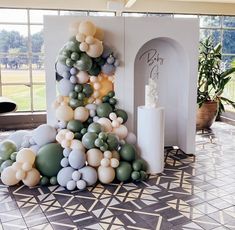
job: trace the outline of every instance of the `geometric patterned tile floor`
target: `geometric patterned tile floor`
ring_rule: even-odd
[[[163,174],[152,176],[145,182],[123,184],[115,183],[108,185],[97,184],[94,188],[80,192],[76,191],[70,192],[58,186],[28,188],[22,185],[8,188],[0,183],[0,229],[9,230],[28,229],[42,230],[93,229],[97,230],[110,229],[134,229],[141,230],[145,229],[178,230],[198,230],[202,229],[211,230],[235,229],[235,127],[224,123],[217,122],[212,127],[211,132],[196,134],[196,157],[183,158],[182,153],[177,156],[169,155]]]

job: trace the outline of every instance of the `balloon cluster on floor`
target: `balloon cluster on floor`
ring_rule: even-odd
[[[59,53],[55,66],[58,79],[58,89],[59,95],[53,105],[58,123],[53,127],[47,124],[41,125],[31,132],[17,131],[7,140],[0,143],[0,169],[2,182],[7,185],[15,185],[21,181],[28,186],[56,184],[63,186],[70,190],[78,189],[82,190],[95,184],[97,180],[105,184],[111,183],[115,179],[122,182],[146,180],[146,163],[138,155],[136,149],[136,136],[128,130],[125,124],[128,118],[127,114],[124,110],[117,108],[117,101],[113,87],[115,70],[120,64],[116,54],[109,48],[103,45],[103,31],[89,21],[83,21],[74,25],[73,29],[74,35],[64,46]]]

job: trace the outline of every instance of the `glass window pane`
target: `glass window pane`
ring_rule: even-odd
[[[46,15],[58,15],[58,11],[56,10],[30,10],[30,23],[43,23],[43,16]]]
[[[129,17],[142,17],[147,16],[147,13],[124,13],[126,12],[122,13],[122,16]]]
[[[45,86],[43,85],[33,85],[33,110],[36,111],[46,110],[46,99]]]
[[[89,12],[89,16],[115,16],[115,13],[113,12]]]
[[[232,79],[225,87],[225,89],[223,95],[224,96],[229,99],[233,101],[235,101],[235,74],[232,74]],[[235,109],[231,106],[226,106],[226,110],[232,111],[235,112]]]
[[[202,40],[208,37],[208,36],[212,36],[214,43],[214,45],[219,44],[217,43],[221,42],[221,30],[215,29],[200,29],[200,40]]]
[[[32,74],[33,82],[36,83],[45,83],[45,71],[42,67],[41,69],[34,69],[32,70]]]
[[[223,42],[222,40],[223,46],[222,50],[224,52],[222,53],[231,54],[235,54],[235,30],[224,30],[223,37]]]
[[[235,56],[227,55],[222,55],[222,60],[223,64],[226,69],[229,68],[231,68],[231,63],[234,59],[235,61]]]
[[[28,83],[29,81],[29,71],[28,58],[26,54],[20,54],[8,53],[10,54],[0,56],[1,62],[1,75],[2,83]]]
[[[30,94],[30,86],[28,85],[10,85],[12,86],[7,85],[3,85],[2,88],[2,95],[11,99],[16,102],[17,106],[17,111],[30,111],[30,99],[31,101]]]
[[[32,51],[34,53],[40,53],[42,52],[44,39],[43,38],[43,26],[39,25],[31,26],[30,29],[31,33]]]
[[[223,25],[225,27],[235,27],[235,17],[229,16],[224,16]]]
[[[0,9],[0,22],[14,23],[27,23],[27,10],[23,9]]]
[[[28,30],[27,26],[21,25],[8,25],[0,24],[0,52],[8,52],[9,49],[16,48],[20,50],[20,52],[27,52],[28,50]]]
[[[86,16],[89,14],[85,11],[60,11],[60,15],[75,15],[82,16]]]
[[[200,27],[220,27],[221,25],[221,17],[219,16],[199,16],[200,20]]]

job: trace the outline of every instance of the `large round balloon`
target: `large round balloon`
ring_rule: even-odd
[[[80,169],[79,168],[79,172],[80,172],[82,176],[81,179],[85,181],[86,182],[88,186],[94,185],[96,183],[97,179],[98,178],[97,173],[95,169],[89,166],[86,166],[84,167]]]
[[[98,167],[100,164],[100,162],[103,158],[103,153],[98,149],[95,148],[91,149],[86,152],[87,160],[88,164],[93,167]]]
[[[109,116],[109,115],[113,110],[112,106],[108,103],[101,103],[101,104],[97,106],[97,115],[100,117],[104,117],[108,118]]]
[[[131,177],[132,169],[131,165],[127,162],[123,161],[121,161],[119,165],[116,169],[116,176],[118,180],[124,182],[128,181]]]
[[[16,173],[15,171],[12,167],[8,167],[2,172],[1,177],[2,183],[4,183],[6,185],[11,186],[17,184],[20,180],[19,181],[16,177]]]
[[[126,112],[124,110],[120,109],[117,109],[113,112],[115,112],[117,116],[122,118],[123,120],[123,124],[128,120],[128,116]]]
[[[88,126],[87,132],[88,131],[89,132],[93,132],[98,134],[103,131],[103,129],[101,125],[102,124],[96,123],[98,122],[94,122],[92,123]]]
[[[17,150],[19,150],[23,141],[23,140],[26,135],[30,135],[31,132],[29,131],[23,130],[19,130],[11,134],[8,138],[8,140],[12,140],[16,145],[17,146]]]
[[[86,156],[84,152],[80,150],[76,149],[75,149],[71,151],[69,155],[69,158],[68,158],[70,166],[74,168],[74,169],[78,169],[82,168],[85,164],[86,160]]]
[[[69,94],[72,90],[73,92],[74,85],[70,82],[71,81],[67,79],[63,79],[59,81],[58,86],[58,90],[60,94],[60,95],[65,96],[69,96]]]
[[[15,143],[13,141],[9,140],[5,140],[1,142],[0,145],[0,160],[6,160],[10,159],[10,156],[12,153],[17,151],[17,147]]]
[[[32,136],[36,144],[40,146],[44,145],[51,142],[54,142],[56,137],[56,129],[50,125],[44,124],[39,126],[34,130],[33,131]]]
[[[136,156],[136,151],[133,145],[129,144],[124,144],[121,148],[119,152],[122,160],[128,161],[130,162],[134,160],[135,160]]]
[[[40,172],[43,176],[52,177],[52,176],[56,176],[59,171],[61,168],[61,167],[60,163],[63,157],[63,149],[60,145],[60,144],[55,143],[51,143],[49,144],[48,144],[39,149],[36,159],[36,167]]]
[[[74,65],[75,67],[81,71],[89,71],[91,69],[92,65],[92,60],[87,54],[83,53],[82,52],[80,59],[77,61],[76,62]]]
[[[67,168],[63,168],[58,172],[57,177],[58,184],[64,187],[66,187],[66,186],[68,182],[68,181],[72,180],[72,175],[75,170],[76,169],[74,169],[71,167],[65,167]]]
[[[96,133],[92,132],[89,132],[85,134],[82,139],[82,142],[85,147],[85,148],[90,149],[97,147],[95,145],[95,140],[97,139],[98,135]]]
[[[98,177],[100,182],[106,184],[110,183],[114,180],[115,176],[115,170],[111,167],[106,167],[100,166],[98,169]]]
[[[81,121],[77,120],[70,120],[67,125],[67,129],[71,130],[73,132],[80,132],[84,127],[83,123]]]

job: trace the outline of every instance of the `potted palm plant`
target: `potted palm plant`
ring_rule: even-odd
[[[231,75],[235,70],[235,61],[231,62],[231,67],[225,70],[221,67],[222,61],[221,48],[221,44],[214,45],[212,38],[210,36],[204,40],[200,42],[199,52],[198,75],[197,101],[199,107],[197,113],[197,119],[196,123],[197,127],[197,130],[206,129],[210,128],[210,127],[215,120],[216,116],[225,110],[224,104],[231,104],[235,109],[235,103],[231,100],[223,96],[223,92],[226,85],[231,79]]]

